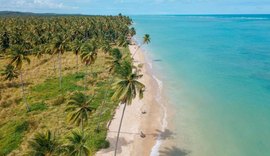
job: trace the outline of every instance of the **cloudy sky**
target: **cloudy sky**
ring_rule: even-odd
[[[42,13],[46,12],[55,13],[70,13],[93,14],[116,14],[121,13],[130,15],[135,14],[236,14],[234,13],[243,14],[247,13],[251,14],[270,13],[270,0],[0,0],[0,9],[1,11],[5,10],[20,11],[37,12]]]

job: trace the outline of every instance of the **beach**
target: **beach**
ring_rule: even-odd
[[[157,145],[157,141],[162,130],[162,125],[164,118],[164,112],[162,106],[156,101],[161,101],[156,97],[160,95],[160,87],[157,81],[153,76],[149,64],[148,64],[141,48],[136,51],[138,47],[137,45],[130,45],[129,48],[132,55],[136,52],[136,54],[134,57],[134,65],[144,64],[141,69],[141,73],[143,76],[139,81],[143,83],[146,87],[146,91],[144,93],[144,98],[140,100],[137,98],[133,100],[132,104],[127,106],[124,117],[120,135],[119,140],[117,155],[122,156],[146,156],[151,155],[152,148]],[[107,155],[109,156],[114,154],[115,145],[117,134],[118,129],[123,108],[124,105],[120,105],[117,109],[114,117],[110,124],[107,136],[107,139],[110,143],[110,148],[99,151],[96,155],[99,156]],[[142,131],[147,137],[143,138],[140,135]],[[145,114],[141,113],[145,111]]]

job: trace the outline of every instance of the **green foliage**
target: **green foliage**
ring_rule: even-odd
[[[68,102],[68,106],[65,110],[69,112],[69,121],[72,123],[76,123],[77,125],[81,125],[81,128],[83,132],[84,124],[82,123],[87,123],[89,116],[89,114],[95,109],[91,106],[92,104],[93,99],[94,101],[94,97],[90,97],[86,95],[81,92],[75,92],[70,98]]]
[[[5,65],[5,69],[1,72],[1,75],[5,77],[4,80],[9,80],[10,81],[14,79],[18,78],[19,73],[18,72],[15,68],[15,67],[10,64],[9,63],[6,67]]]
[[[101,148],[105,148],[110,145],[106,140],[107,129],[106,125],[113,115],[115,109],[119,103],[119,99],[110,99],[114,92],[111,87],[112,81],[116,79],[116,74],[107,72],[108,68],[105,64],[105,60],[104,53],[110,54],[111,49],[117,46],[125,47],[129,44],[128,36],[135,34],[135,29],[130,29],[131,20],[127,16],[72,16],[66,17],[62,16],[40,17],[0,17],[0,44],[4,57],[8,57],[12,59],[5,62],[10,63],[18,70],[25,71],[25,75],[34,68],[30,68],[37,64],[31,55],[35,55],[42,60],[47,53],[55,57],[54,53],[72,52],[81,57],[82,61],[85,65],[91,65],[91,70],[87,77],[89,89],[84,91],[83,83],[86,73],[71,74],[73,67],[63,67],[63,72],[62,87],[59,91],[59,79],[50,76],[46,81],[44,77],[39,77],[42,82],[25,77],[26,84],[32,81],[29,85],[25,85],[28,102],[32,112],[26,113],[19,104],[12,107],[2,108],[8,110],[6,115],[0,114],[4,119],[0,121],[0,155],[7,155],[21,144],[23,136],[26,135],[25,139],[29,141],[30,132],[34,130],[40,130],[44,128],[54,129],[55,128],[61,128],[61,139],[65,138],[67,133],[75,127],[65,122],[65,111],[66,107],[65,102],[73,92],[77,91],[87,95],[91,93],[95,93],[95,97],[91,103],[91,107],[96,110],[88,115],[90,120],[85,120],[85,132],[89,137],[82,136],[79,142],[84,144],[88,151],[86,153],[92,155]],[[118,51],[113,53],[113,57],[117,67],[123,67],[123,58],[127,59],[130,64],[128,48],[119,48],[122,53]],[[36,142],[30,145],[43,145],[44,141],[54,140],[49,133],[37,133],[35,137],[41,144]],[[74,143],[72,140],[78,140],[79,133],[74,133],[66,143]],[[40,146],[35,150],[44,151],[44,146]],[[98,124],[100,128],[99,133],[94,132]],[[27,132],[28,124],[28,120],[32,129]],[[30,62],[30,57],[33,65],[24,64]],[[77,73],[80,66],[77,63]],[[17,98],[21,95],[12,95]],[[45,67],[45,71],[50,69]],[[26,149],[22,149],[24,153]]]
[[[30,106],[30,110],[33,111],[42,111],[47,109],[47,105],[43,102],[39,102],[37,103],[36,103]]]
[[[98,149],[104,149],[109,148],[110,144],[107,140],[101,139],[103,140],[97,140],[96,144]]]
[[[30,148],[29,153],[29,155],[36,156],[41,156],[54,155],[58,155],[60,151],[61,147],[61,145],[60,143],[55,136],[51,131],[47,131],[43,133],[36,133],[34,137],[31,141],[29,141]]]
[[[24,133],[28,128],[28,122],[23,120],[19,120],[15,121],[11,121],[7,123],[0,125],[0,155],[6,155],[18,147],[22,140]]]
[[[75,130],[71,132],[70,136],[67,137],[68,143],[66,146],[68,155],[77,156],[88,156],[90,152],[89,147],[87,145],[87,141],[90,139],[88,135],[83,132],[79,130]]]
[[[30,99],[33,98],[43,100],[43,101],[51,99],[55,99],[60,94],[58,82],[59,84],[59,82],[57,78],[52,78],[54,79],[49,79],[44,82],[44,83],[37,85],[32,88],[32,93],[30,97]],[[83,87],[77,85],[76,83],[81,80],[82,77],[84,77],[84,73],[80,73],[76,74],[70,74],[66,76],[63,77],[62,86],[62,94],[65,95],[69,92],[80,91],[84,90],[83,89]],[[59,101],[63,101],[62,99],[60,96]],[[58,103],[57,101],[56,103]]]

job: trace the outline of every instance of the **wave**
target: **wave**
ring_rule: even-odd
[[[156,100],[160,105],[163,110],[163,116],[161,126],[161,130],[162,132],[165,131],[167,126],[168,126],[167,117],[167,110],[165,105],[161,102],[158,101],[161,101],[161,94],[163,86],[163,82],[158,79],[158,78],[153,75],[152,76],[156,81],[157,82],[159,87],[159,91],[156,97]],[[150,155],[151,156],[155,156],[159,155],[159,149],[162,144],[161,133],[160,133],[157,138],[157,140],[155,144],[152,148]]]

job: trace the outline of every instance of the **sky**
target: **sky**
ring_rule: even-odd
[[[96,14],[100,15],[106,14],[115,15],[121,13],[126,15],[149,14],[266,14],[270,13],[270,0],[0,0],[0,11],[22,11],[26,12],[47,13],[64,13],[71,14],[75,13],[82,14]]]

